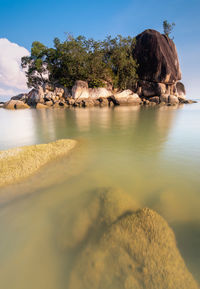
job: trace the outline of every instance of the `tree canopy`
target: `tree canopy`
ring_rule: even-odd
[[[74,37],[68,33],[66,40],[62,42],[57,38],[54,39],[54,48],[49,48],[37,41],[33,42],[30,56],[22,58],[22,67],[26,69],[27,81],[28,87],[36,87],[48,81],[54,83],[58,83],[70,88],[73,86],[76,80],[82,80],[87,81],[90,87],[95,87],[104,86],[105,81],[110,83],[115,87],[121,89],[132,88],[136,82],[137,76],[136,72],[137,68],[137,63],[133,58],[132,53],[135,43],[135,39],[131,37],[123,37],[119,35],[113,39],[110,35],[104,41],[96,41],[93,39],[88,39],[83,36]]]

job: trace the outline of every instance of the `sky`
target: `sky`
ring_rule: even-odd
[[[29,54],[32,42],[36,40],[41,42],[48,46],[52,46],[54,37],[58,37],[64,41],[66,31],[76,36],[82,35],[100,40],[109,34],[113,36],[120,34],[124,36],[135,36],[144,30],[150,28],[163,32],[162,25],[163,21],[175,22],[176,25],[173,32],[174,40],[177,47],[183,78],[182,79],[186,87],[188,97],[195,98],[200,96],[198,89],[200,78],[200,19],[199,15],[200,11],[200,0],[170,0],[166,1],[158,0],[100,0],[102,1],[80,0],[73,1],[63,0],[39,0],[0,0],[0,96],[11,95],[19,93],[26,90],[26,80],[20,66],[20,58],[25,55]]]

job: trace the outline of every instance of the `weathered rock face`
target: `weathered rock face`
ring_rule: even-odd
[[[88,87],[88,83],[84,81],[78,80],[80,81],[76,81],[76,82],[72,89],[72,98],[76,99],[77,98],[88,98],[89,96]]]
[[[180,101],[184,101],[186,98],[186,92],[184,84],[181,82],[177,82],[176,85],[176,89],[177,95],[180,100]]]
[[[149,29],[140,34],[136,38],[136,45],[133,51],[133,55],[139,64],[138,73],[140,79],[152,82],[163,83],[168,84],[172,84],[181,79],[181,74],[178,57],[175,45],[173,41],[169,38],[165,36],[154,30]]]
[[[141,102],[141,100],[137,94],[130,90],[125,90],[119,93],[117,93],[114,95],[116,100],[118,101],[120,105],[135,104],[140,104]]]
[[[76,81],[76,82],[72,89],[72,98],[76,99],[81,98],[79,99],[91,98],[95,99],[101,97],[108,97],[112,95],[113,94],[112,90],[110,90],[107,88],[102,87],[96,88],[88,88],[88,83],[84,81],[78,80],[80,81]]]

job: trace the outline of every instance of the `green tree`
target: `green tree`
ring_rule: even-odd
[[[175,26],[175,23],[174,22],[170,24],[166,19],[164,22],[163,20],[163,29],[164,33],[168,38],[169,36],[170,35],[172,31]]]
[[[36,41],[32,43],[31,54],[31,56],[22,57],[21,64],[23,68],[27,70],[26,72],[27,80],[28,87],[38,87],[36,86],[41,85],[46,82],[46,77],[48,74],[47,64],[45,60],[46,58],[46,54],[47,48],[41,43],[37,41]]]
[[[115,38],[108,37],[103,41],[96,41],[93,39],[87,39],[82,36],[74,37],[68,34],[64,42],[62,42],[57,38],[54,39],[54,48],[48,48],[39,42],[33,42],[30,57],[22,57],[22,67],[27,69],[26,73],[29,87],[36,87],[48,81],[54,83],[58,83],[70,88],[73,86],[76,80],[82,80],[87,81],[90,87],[99,87],[104,85],[105,81],[113,84],[113,86],[121,89],[132,88],[136,81],[137,77],[136,71],[137,65],[132,55],[132,51],[136,41],[130,37],[125,38],[120,35]]]

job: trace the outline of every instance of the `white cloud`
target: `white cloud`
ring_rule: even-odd
[[[26,79],[25,74],[21,67],[21,57],[25,56],[30,55],[29,51],[23,47],[20,46],[15,43],[10,42],[9,40],[4,38],[0,38],[0,96],[12,96],[21,92],[25,92],[27,90]]]

